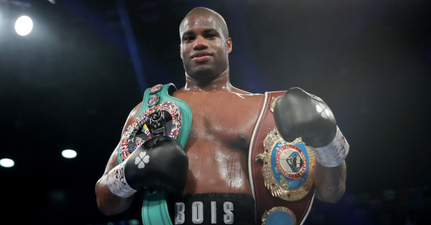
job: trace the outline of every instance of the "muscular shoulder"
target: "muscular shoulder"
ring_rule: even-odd
[[[261,104],[262,103],[264,98],[264,94],[257,93],[253,93],[242,90],[237,88],[233,88],[231,92],[233,94],[239,97],[239,98],[247,100],[248,103],[251,104],[256,105],[256,106]]]
[[[234,87],[235,88],[232,88],[231,92],[236,94],[240,96],[246,97],[257,98],[262,98],[264,95],[260,93],[253,93],[243,90],[239,89]]]

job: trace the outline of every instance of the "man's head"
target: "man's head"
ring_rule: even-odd
[[[229,66],[228,59],[228,55],[232,49],[232,43],[229,37],[227,25],[222,16],[216,12],[210,9],[199,7],[190,11],[185,17],[181,23],[179,28],[181,41],[180,52],[186,74],[195,79],[199,79],[204,80],[213,79],[224,72],[228,70]]]

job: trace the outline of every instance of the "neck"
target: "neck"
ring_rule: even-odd
[[[213,79],[209,79],[205,80],[201,79],[197,79],[193,78],[186,73],[186,83],[184,89],[188,91],[201,91],[210,92],[224,90],[231,91],[232,87],[232,86],[229,79],[229,69],[226,69],[225,71]]]

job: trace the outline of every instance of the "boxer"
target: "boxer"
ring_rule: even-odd
[[[255,216],[255,204],[248,166],[248,154],[253,132],[258,120],[265,97],[263,94],[254,94],[232,86],[229,79],[229,54],[232,50],[232,40],[229,36],[227,24],[221,15],[210,9],[198,7],[188,13],[179,26],[180,40],[180,56],[183,62],[185,73],[185,86],[173,92],[171,97],[187,104],[191,112],[191,125],[185,145],[181,146],[176,139],[162,134],[153,136],[134,149],[124,161],[118,160],[119,150],[124,141],[120,142],[109,159],[103,175],[96,184],[97,205],[103,214],[112,215],[123,212],[129,207],[137,191],[165,190],[172,224],[261,224],[260,215]],[[299,137],[315,152],[317,161],[313,175],[316,198],[322,201],[335,203],[343,196],[345,189],[346,165],[344,160],[348,152],[348,145],[336,124],[335,117],[323,100],[298,88],[293,88],[285,92],[277,101],[274,108],[274,121],[281,135],[287,142]],[[143,101],[136,106],[130,113],[123,129],[123,136],[138,118],[142,107],[148,103]]]

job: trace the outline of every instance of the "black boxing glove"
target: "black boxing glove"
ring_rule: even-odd
[[[297,138],[301,137],[304,143],[310,147],[315,152],[318,162],[325,166],[331,167],[340,165],[348,154],[349,146],[341,132],[337,127],[335,118],[332,112],[325,102],[320,98],[314,95],[310,94],[299,88],[291,88],[284,93],[277,101],[274,107],[274,118],[278,131],[285,141],[291,142]]]
[[[145,142],[145,143],[136,149],[125,162],[125,177],[130,186],[136,190],[140,190],[144,188],[155,189],[163,189],[168,192],[177,193],[177,194],[182,192],[186,184],[188,168],[188,158],[181,146],[181,144],[172,138],[164,136],[159,136]]]
[[[112,193],[120,197],[126,198],[131,196],[137,191],[145,189],[156,190],[165,190],[168,192],[177,194],[182,192],[186,184],[188,168],[188,158],[181,146],[179,142],[172,138],[164,136],[159,136],[148,140],[134,151],[125,161],[114,168],[108,173],[107,184]]]

